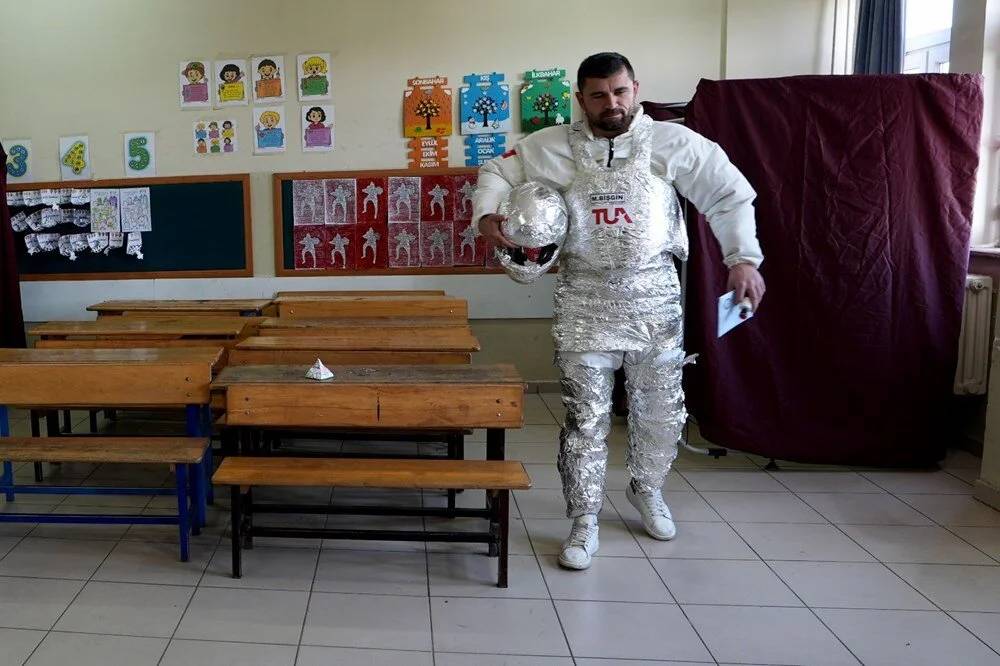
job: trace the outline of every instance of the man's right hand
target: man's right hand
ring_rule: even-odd
[[[496,214],[488,214],[479,218],[478,227],[480,233],[491,245],[496,246],[510,248],[516,248],[517,246],[504,237],[500,229],[500,224],[506,217]]]

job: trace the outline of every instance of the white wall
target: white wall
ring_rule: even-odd
[[[643,100],[687,101],[700,77],[721,78],[724,52],[729,77],[828,72],[833,0],[621,0],[613,5],[603,0],[554,1],[512,0],[504,3],[428,0],[406,4],[392,0],[301,0],[281,2],[258,0],[36,0],[0,3],[0,38],[6,57],[0,75],[0,136],[31,138],[35,154],[34,173],[39,180],[58,180],[57,143],[59,135],[89,134],[95,178],[122,177],[121,133],[148,129],[156,132],[158,175],[251,172],[255,280],[153,280],[23,283],[22,292],[27,320],[82,318],[84,305],[107,298],[216,297],[270,295],[275,289],[440,287],[469,298],[472,317],[534,317],[550,315],[551,278],[531,288],[518,287],[501,276],[274,278],[270,174],[279,171],[405,167],[405,141],[401,136],[401,98],[406,79],[416,75],[446,75],[455,88],[466,73],[498,70],[506,74],[514,92],[525,69],[554,66],[566,67],[572,79],[580,59],[599,50],[618,50],[629,56],[637,71]],[[248,107],[205,113],[178,109],[176,68],[180,59],[239,57],[283,52],[293,63],[296,53],[316,50],[332,52],[337,149],[331,154],[303,154],[294,140],[285,155],[251,156]],[[193,119],[234,115],[242,120],[239,155],[199,159],[192,153],[190,137]],[[298,102],[287,102],[290,137],[298,133]],[[462,165],[461,137],[452,136],[451,164]]]

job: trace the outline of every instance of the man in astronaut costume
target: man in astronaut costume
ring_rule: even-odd
[[[753,205],[755,192],[718,145],[679,124],[652,121],[637,103],[638,82],[627,59],[616,52],[590,55],[579,67],[577,98],[587,117],[584,121],[543,129],[520,141],[514,150],[480,168],[473,215],[486,239],[500,247],[514,247],[501,231],[501,207],[513,187],[531,181],[547,185],[563,195],[569,214],[569,230],[560,250],[560,268],[555,289],[553,332],[566,415],[560,438],[558,464],[572,528],[558,559],[562,567],[586,570],[599,546],[597,518],[604,497],[611,401],[615,370],[624,366],[629,404],[626,497],[640,513],[645,530],[653,539],[671,540],[677,531],[661,493],[687,416],[681,382],[683,364],[681,294],[674,258],[687,259],[688,242],[677,191],[703,212],[719,242],[737,300],[748,298],[756,310],[765,290],[757,268],[764,259],[757,239]]]

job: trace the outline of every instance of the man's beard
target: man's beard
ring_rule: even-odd
[[[621,132],[628,128],[637,111],[638,106],[634,106],[628,111],[620,114],[616,113],[601,116],[596,119],[591,119],[592,125],[601,130],[607,132]]]

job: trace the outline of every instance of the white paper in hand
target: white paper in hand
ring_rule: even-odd
[[[741,318],[741,310],[746,308],[745,302],[734,302],[735,291],[730,291],[719,298],[718,307],[718,314],[717,337],[721,337],[737,326],[753,317],[753,313],[751,309],[745,318]]]

